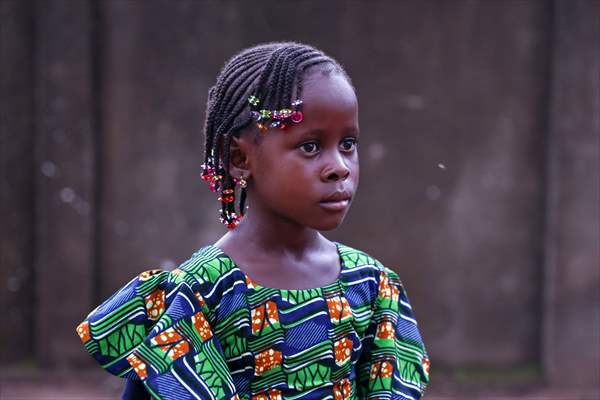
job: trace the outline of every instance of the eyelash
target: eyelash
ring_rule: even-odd
[[[344,142],[351,141],[354,146],[354,148],[346,150],[344,151],[350,152],[356,149],[356,148],[358,144],[358,139],[356,138],[347,138],[342,141]],[[305,146],[309,144],[313,144],[318,146],[318,142],[314,141],[310,141],[304,143],[299,146],[299,148],[303,149],[304,147]],[[304,153],[309,154],[313,154],[313,152],[307,152],[303,150],[302,150]]]

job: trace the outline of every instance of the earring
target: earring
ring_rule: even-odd
[[[232,179],[233,183],[233,187],[229,188],[223,190],[222,195],[218,199],[221,203],[221,209],[219,210],[221,214],[220,221],[229,229],[233,229],[237,227],[244,217],[243,212],[238,215],[235,211],[235,179],[236,178]],[[244,197],[244,191],[242,188],[242,197]]]
[[[240,178],[230,177],[233,182],[233,187],[223,189],[221,195],[217,198],[221,203],[222,207],[219,211],[221,215],[219,220],[229,229],[235,229],[244,218],[245,210],[249,207],[245,206],[247,181],[243,174]],[[208,163],[202,164],[202,170],[201,179],[210,184],[210,191],[217,193],[222,187],[226,187],[226,183],[223,178],[225,173],[221,166],[213,167],[216,163],[214,157],[211,157]],[[240,209],[240,215],[236,214],[235,209],[235,187],[238,182],[241,188]]]

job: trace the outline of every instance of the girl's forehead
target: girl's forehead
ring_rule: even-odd
[[[317,106],[327,105],[326,106],[338,104],[342,106],[355,106],[357,102],[356,94],[348,81],[342,73],[333,73],[326,75],[317,72],[307,76],[303,84],[302,97],[305,107],[313,108]]]
[[[304,121],[293,129],[301,130],[314,129],[334,126],[341,129],[352,128],[358,128],[358,105],[356,96],[352,87],[343,75],[339,74],[333,74],[333,75],[316,78],[308,82],[303,91],[303,103]]]

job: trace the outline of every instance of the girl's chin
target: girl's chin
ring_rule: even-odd
[[[341,215],[340,217],[334,218],[329,218],[321,220],[316,226],[313,226],[313,229],[321,231],[329,231],[338,228],[343,222],[345,215]]]

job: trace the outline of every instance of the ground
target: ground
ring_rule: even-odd
[[[122,388],[122,381],[102,371],[92,370],[83,370],[75,374],[71,372],[52,371],[43,375],[38,372],[13,372],[2,371],[0,375],[0,400],[85,400],[118,399]],[[466,388],[455,384],[438,382],[438,385],[428,390],[424,398],[428,400],[571,400],[600,400],[600,390],[596,389],[587,390],[575,389],[555,389],[545,388],[538,385],[530,385],[526,387],[514,388],[510,390],[499,388]]]

